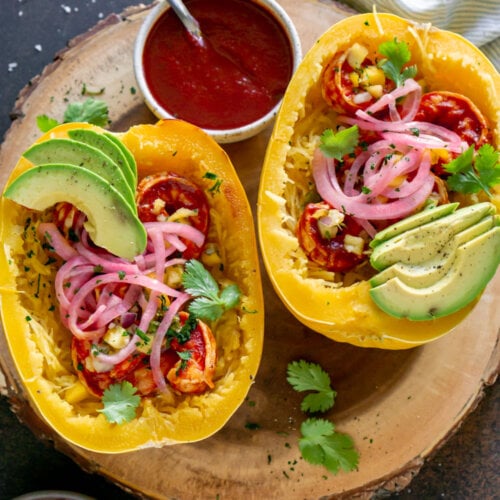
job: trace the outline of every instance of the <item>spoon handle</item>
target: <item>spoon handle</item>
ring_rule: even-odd
[[[185,5],[182,0],[167,0],[167,1],[173,9],[187,30],[192,36],[198,40],[202,40],[202,35],[198,21],[192,16]]]

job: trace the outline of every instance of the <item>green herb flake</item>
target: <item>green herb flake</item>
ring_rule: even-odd
[[[249,430],[257,430],[261,428],[260,424],[253,422],[248,422],[245,424],[245,428]]]
[[[151,338],[144,332],[138,328],[136,328],[135,332],[140,339],[147,345],[151,340]],[[124,336],[126,331],[126,329],[124,332]]]
[[[180,372],[186,368],[189,360],[191,359],[192,355],[192,351],[188,350],[184,351],[177,351],[177,354],[181,360],[181,363],[176,373],[178,376]]]
[[[210,172],[206,172],[203,176],[203,178],[205,178],[209,180],[214,181],[213,184],[208,190],[212,195],[220,192],[220,188],[222,184],[223,181],[217,175],[217,174]]]

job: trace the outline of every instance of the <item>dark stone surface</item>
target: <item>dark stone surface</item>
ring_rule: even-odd
[[[1,0],[0,16],[0,138],[4,136],[10,124],[9,116],[19,91],[50,62],[58,51],[64,48],[68,40],[90,28],[111,12],[120,12],[134,2],[123,0]],[[476,411],[469,416],[459,430],[425,465],[410,485],[399,493],[386,494],[379,492],[378,498],[423,499],[500,499],[500,447],[496,420],[499,412],[500,394],[498,384],[486,390],[486,394]],[[100,476],[82,471],[77,464],[48,444],[40,442],[26,426],[22,425],[11,411],[6,398],[0,398],[0,500],[8,499],[37,490],[67,490],[80,492],[99,499],[124,499],[133,498]]]

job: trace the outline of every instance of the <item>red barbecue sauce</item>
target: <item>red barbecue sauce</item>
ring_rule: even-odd
[[[168,9],[154,25],[145,43],[143,58],[145,78],[153,96],[169,113],[203,128],[218,130],[234,128],[249,124],[269,112],[282,98],[293,71],[293,61],[292,50],[285,31],[276,19],[262,7],[248,0],[185,0],[187,7],[200,24],[205,43],[197,43],[186,31],[172,9]]]

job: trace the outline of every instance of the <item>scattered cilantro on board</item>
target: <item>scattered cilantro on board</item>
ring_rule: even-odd
[[[77,122],[85,122],[104,127],[109,123],[109,113],[107,104],[104,101],[92,98],[89,98],[82,102],[75,102],[68,105],[64,114],[63,121],[62,123]],[[37,127],[43,132],[47,132],[61,123],[59,121],[44,114],[37,116]]]
[[[357,469],[359,458],[351,436],[337,432],[333,423],[326,419],[314,417],[309,417],[300,426],[301,436],[299,443],[299,448],[304,459],[314,465],[322,465],[333,474],[337,474],[339,470],[350,471]],[[312,413],[326,411],[333,407],[336,393],[332,388],[329,375],[318,364],[300,360],[288,363],[287,374],[287,380],[295,390],[300,392],[307,391],[314,391],[304,398],[301,404],[301,411]]]
[[[97,410],[105,415],[106,419],[110,422],[120,424],[133,420],[136,416],[136,410],[139,405],[141,400],[140,396],[136,394],[136,388],[128,381],[121,382],[110,385],[104,392],[102,397],[103,409]]]
[[[305,412],[323,412],[328,410],[333,407],[336,392],[332,389],[329,375],[317,364],[302,360],[291,362],[288,366],[287,375],[287,380],[297,392],[310,391],[315,391],[305,396],[301,404],[301,410]]]

